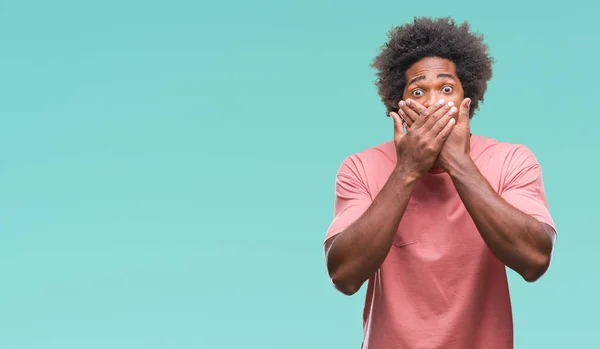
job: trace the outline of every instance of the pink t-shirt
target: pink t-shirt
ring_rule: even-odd
[[[506,349],[513,348],[513,327],[511,306],[505,266],[493,255],[484,242],[460,199],[450,178],[445,172],[430,171],[415,185],[409,203],[400,223],[395,240],[387,257],[380,268],[368,281],[363,317],[364,339],[362,349],[431,349],[435,348],[454,349]],[[501,142],[481,136],[471,135],[471,155],[480,171],[499,195],[515,207],[555,228],[545,197],[541,169],[534,155],[526,146]],[[336,176],[334,218],[326,234],[327,239],[341,232],[367,209],[388,179],[397,161],[393,140],[346,157]]]

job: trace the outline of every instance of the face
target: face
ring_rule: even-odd
[[[458,78],[455,65],[452,61],[442,58],[432,57],[430,58],[424,58],[412,65],[406,72],[406,78],[407,84],[403,93],[403,100],[411,99],[426,107],[428,107],[442,98],[447,102],[452,101],[457,107],[463,101],[464,93],[461,83]]]

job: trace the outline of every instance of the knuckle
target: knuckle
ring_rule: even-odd
[[[440,110],[439,116],[440,118],[446,115],[448,112],[450,108],[450,106],[446,105],[444,105]]]

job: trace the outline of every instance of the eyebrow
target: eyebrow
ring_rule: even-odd
[[[441,73],[437,75],[437,78],[449,78],[455,80],[455,77],[451,74],[443,73]],[[409,85],[414,83],[415,82],[426,79],[426,78],[423,74],[422,76],[418,76],[412,79],[408,84]]]

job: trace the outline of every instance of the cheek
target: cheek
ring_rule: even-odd
[[[459,89],[455,91],[455,93],[460,100],[464,99],[464,89],[463,91],[462,87],[461,85]]]
[[[462,88],[461,90],[455,91],[452,95],[451,99],[457,106],[461,104],[464,98],[464,94]]]

